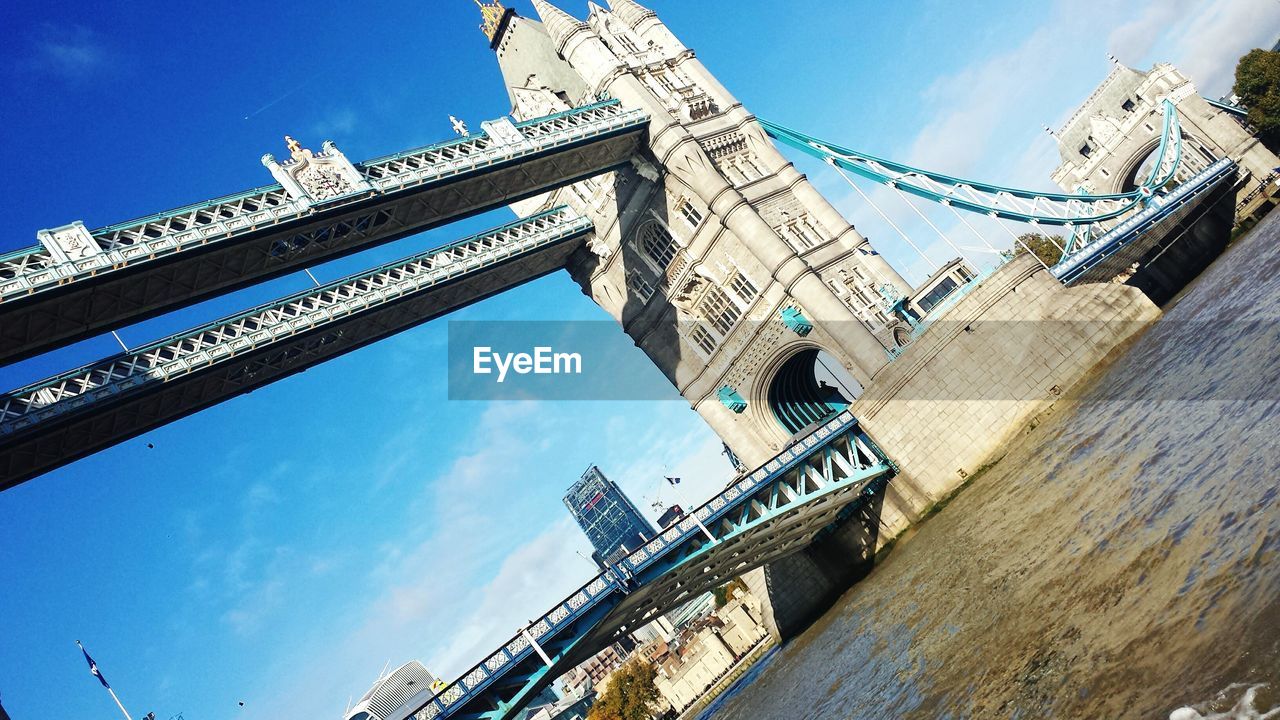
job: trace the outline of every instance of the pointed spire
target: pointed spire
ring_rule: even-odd
[[[482,15],[482,23],[480,27],[491,42],[495,40],[507,11],[502,4],[501,0],[495,0],[491,3],[484,3],[479,0],[474,0]]]
[[[574,18],[562,10],[556,7],[546,0],[532,0],[535,9],[558,48],[562,49],[567,39],[580,29],[587,27],[585,23]]]
[[[655,16],[654,12],[640,5],[633,0],[607,0],[612,12],[631,28],[635,29],[644,19]]]

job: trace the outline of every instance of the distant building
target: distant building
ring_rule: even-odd
[[[685,513],[680,505],[672,505],[664,511],[658,520],[659,527],[664,530],[682,518]]]
[[[564,498],[565,504],[576,521],[586,534],[594,549],[593,558],[602,567],[617,561],[655,536],[656,531],[621,489],[593,465],[569,489]]]
[[[594,694],[581,698],[566,698],[555,703],[535,708],[532,713],[528,716],[528,720],[585,720],[589,710],[595,699]]]
[[[419,661],[411,661],[385,677],[380,678],[364,696],[347,713],[344,720],[406,720],[413,711],[430,700],[434,693],[432,687],[436,680]]]
[[[527,707],[516,714],[515,720],[533,720],[539,716],[539,710],[553,706],[562,701],[551,686],[544,689],[530,701]]]

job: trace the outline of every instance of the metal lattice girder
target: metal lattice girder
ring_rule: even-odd
[[[1107,282],[1144,258],[1164,238],[1170,235],[1175,227],[1214,196],[1216,190],[1230,183],[1237,173],[1237,164],[1224,157],[1180,185],[1169,194],[1158,198],[1145,210],[1127,219],[1111,231],[1087,244],[1052,268],[1051,272],[1062,282],[1069,285],[1094,282]]]
[[[1182,134],[1176,108],[1167,99],[1164,104],[1164,124],[1158,158],[1150,174],[1138,188],[1123,194],[1099,195],[1053,193],[1004,187],[982,182],[957,178],[891,161],[821,140],[768,121],[760,121],[769,136],[814,157],[889,187],[958,209],[993,217],[1036,224],[1059,226],[1081,226],[1118,217],[1141,206],[1174,178],[1181,159]]]
[[[304,292],[107,359],[0,396],[0,490],[156,427],[561,268],[592,228],[590,221],[564,206],[482,234]]]
[[[256,282],[418,232],[616,168],[630,159],[641,141],[649,118],[640,110],[625,110],[617,101],[608,101],[517,124],[522,141],[498,141],[483,133],[371,160],[356,167],[371,189],[314,205],[295,200],[278,184],[92,231],[96,252],[83,259],[59,263],[40,245],[0,256],[0,363],[10,362]]]
[[[847,410],[755,471],[734,482],[714,498],[597,577],[533,623],[492,654],[415,712],[418,720],[498,720],[514,716],[541,689],[621,635],[638,628],[660,614],[751,569],[805,548],[818,533],[883,488],[895,470]],[[549,665],[529,642],[531,637],[552,661]],[[708,538],[703,527],[716,539]]]

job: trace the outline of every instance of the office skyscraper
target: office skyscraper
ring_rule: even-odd
[[[593,558],[600,566],[615,562],[656,535],[656,531],[619,487],[593,465],[569,489],[564,497],[564,501],[572,516],[586,534],[594,549]]]

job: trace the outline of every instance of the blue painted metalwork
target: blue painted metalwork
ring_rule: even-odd
[[[811,322],[807,320],[801,311],[794,307],[788,307],[781,310],[782,321],[786,327],[802,337],[808,336],[813,331],[813,326]]]
[[[722,404],[736,414],[741,414],[747,407],[747,403],[743,397],[731,386],[725,385],[718,390],[718,398]]]
[[[745,543],[783,532],[781,523],[793,523],[808,542],[832,522],[846,518],[883,488],[897,470],[847,411],[828,422],[734,484],[579,589],[415,711],[417,720],[502,720],[514,716],[524,704],[557,675],[589,655],[611,639],[610,628],[630,627],[624,606],[630,601],[634,610],[651,606],[661,613],[679,604],[690,592],[701,592],[722,582],[722,571],[707,572],[721,562],[737,562]],[[756,566],[772,557],[762,554],[752,559]],[[544,662],[530,640],[552,661]],[[770,552],[787,552],[785,547]]]
[[[1155,242],[1154,232],[1164,223],[1181,216],[1190,208],[1202,201],[1205,196],[1235,176],[1237,165],[1228,158],[1222,158],[1183,183],[1166,195],[1155,198],[1147,208],[1122,223],[1093,242],[1084,246],[1051,269],[1055,277],[1067,284],[1090,281],[1104,281],[1140,258]],[[1150,241],[1144,244],[1138,241],[1146,237]]]
[[[1180,160],[1181,133],[1176,110],[1171,102],[1165,101],[1165,124],[1159,152],[1160,161],[1140,187],[1127,193],[1105,195],[1067,194],[1018,189],[954,177],[898,163],[824,141],[766,120],[760,121],[768,136],[812,156],[876,182],[947,206],[992,217],[1045,225],[1074,226],[1116,218],[1138,207],[1173,178]],[[1174,154],[1171,162],[1168,153],[1171,148]]]

